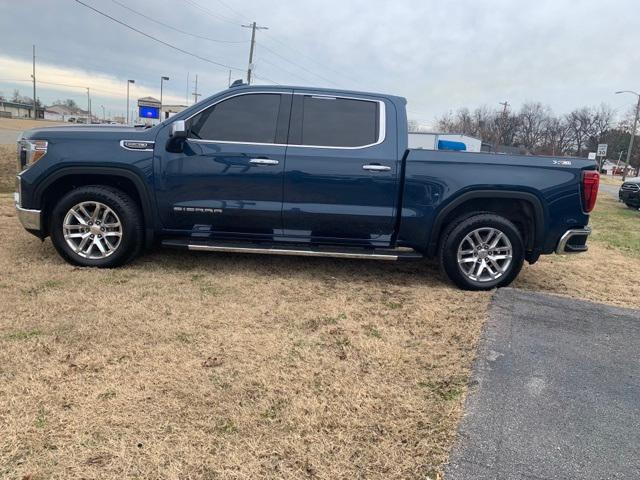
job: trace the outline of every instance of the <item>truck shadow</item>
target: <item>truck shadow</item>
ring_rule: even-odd
[[[306,281],[329,278],[339,282],[348,282],[356,280],[360,282],[386,282],[398,286],[450,286],[440,271],[436,259],[427,259],[411,261],[384,261],[357,259],[340,259],[313,257],[268,255],[252,254],[191,252],[158,247],[140,256],[131,266],[137,267],[163,269],[169,275],[173,272],[207,271],[211,273],[229,274],[252,274],[262,278],[266,281],[282,278],[290,279],[295,278]]]

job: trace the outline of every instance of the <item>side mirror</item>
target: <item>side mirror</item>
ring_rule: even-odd
[[[187,132],[186,125],[184,120],[178,120],[173,122],[170,136],[174,139],[183,139],[187,137]]]
[[[188,132],[187,131],[186,125],[184,120],[177,120],[171,124],[171,130],[166,146],[166,150],[170,152],[177,153],[181,153],[183,150],[185,141],[187,137]]]

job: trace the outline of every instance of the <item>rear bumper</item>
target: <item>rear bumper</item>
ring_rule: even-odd
[[[32,233],[36,234],[41,231],[41,210],[25,209],[20,206],[20,202],[19,193],[14,194],[15,206],[18,218],[24,228]]]
[[[567,230],[561,237],[555,251],[556,254],[568,254],[585,252],[589,249],[586,243],[588,237],[591,233],[591,228],[587,226],[586,227]]]

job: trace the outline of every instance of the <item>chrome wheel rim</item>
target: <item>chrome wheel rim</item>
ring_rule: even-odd
[[[457,256],[458,265],[462,273],[469,279],[475,282],[485,283],[493,281],[503,276],[511,265],[513,252],[512,245],[509,239],[504,233],[497,229],[489,227],[482,227],[472,231],[465,236],[458,247]]]
[[[109,207],[102,203],[94,201],[86,201],[75,205],[66,214],[63,221],[63,234],[67,244],[75,254],[87,259],[100,259],[108,257],[117,251],[122,239],[122,224],[116,213]]]

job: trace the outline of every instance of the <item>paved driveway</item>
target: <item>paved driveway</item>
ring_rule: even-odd
[[[446,480],[525,479],[640,479],[640,312],[513,289],[500,289],[495,295],[473,375],[465,413],[447,471]]]
[[[602,182],[599,187],[599,191],[613,196],[617,199],[618,199],[618,192],[620,188],[619,186],[602,184]]]

